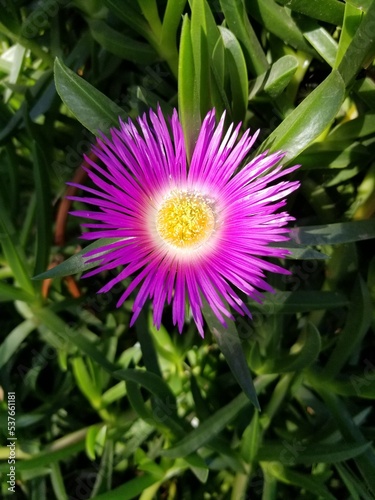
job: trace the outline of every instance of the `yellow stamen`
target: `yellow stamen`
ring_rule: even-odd
[[[184,249],[198,247],[208,239],[212,233],[215,227],[215,217],[212,205],[205,196],[191,192],[175,190],[171,193],[162,204],[157,214],[156,223],[157,230],[162,239],[174,247]]]

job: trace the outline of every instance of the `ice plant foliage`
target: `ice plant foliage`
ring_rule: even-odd
[[[273,291],[265,279],[265,272],[287,273],[287,271],[262,257],[284,258],[288,251],[268,244],[288,240],[286,224],[293,219],[287,212],[278,210],[285,205],[287,196],[299,186],[298,181],[280,180],[298,167],[283,169],[280,163],[284,153],[280,152],[269,155],[265,152],[248,162],[244,161],[256,139],[258,132],[251,136],[248,129],[239,139],[240,125],[224,130],[224,114],[216,126],[214,110],[210,111],[203,121],[191,160],[188,166],[182,128],[175,110],[168,124],[159,108],[156,114],[152,111],[137,120],[137,125],[130,120],[111,130],[111,138],[102,137],[93,149],[98,161],[86,160],[91,166],[88,175],[96,188],[72,184],[86,192],[84,197],[73,197],[73,199],[95,207],[95,211],[80,210],[71,213],[90,220],[84,226],[91,230],[83,235],[84,239],[117,238],[114,242],[102,246],[85,254],[89,260],[97,263],[97,267],[84,275],[89,276],[121,266],[122,270],[98,292],[107,292],[119,282],[127,278],[133,279],[118,301],[118,307],[137,289],[133,310],[132,325],[149,297],[152,301],[154,324],[160,328],[164,304],[172,304],[173,321],[182,331],[187,303],[199,331],[203,337],[202,305],[205,300],[225,327],[225,317],[232,317],[228,305],[239,313],[251,316],[250,311],[239,295],[239,290],[255,301],[261,301],[261,291]]]

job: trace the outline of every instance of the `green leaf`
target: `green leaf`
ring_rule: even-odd
[[[340,124],[331,131],[326,140],[330,142],[347,141],[356,141],[375,134],[375,113],[369,112],[351,120]]]
[[[363,435],[361,431],[353,420],[346,407],[340,400],[338,397],[329,392],[324,388],[320,388],[320,394],[334,418],[336,424],[347,442],[348,442],[354,446],[368,444],[368,440]],[[355,458],[355,462],[363,477],[367,485],[370,493],[375,497],[375,477],[374,473],[375,467],[375,453],[372,447],[369,447],[363,454]]]
[[[247,69],[245,59],[240,45],[236,38],[231,31],[223,27],[219,27],[225,50],[225,56],[227,71],[228,71],[231,85],[231,97],[232,117],[233,121],[238,122],[244,119],[247,108],[248,96],[248,80]]]
[[[11,357],[22,343],[27,337],[36,327],[36,325],[34,321],[30,319],[27,319],[16,326],[6,337],[0,346],[0,366],[4,367]]]
[[[301,32],[286,8],[279,6],[274,0],[246,0],[247,10],[250,16],[254,17],[257,21],[263,25],[266,30],[272,33],[285,43],[285,42],[298,49],[311,54],[312,50],[311,47],[307,44]]]
[[[0,302],[21,301],[29,303],[34,301],[35,297],[32,295],[19,288],[15,288],[14,286],[4,283],[0,280]]]
[[[121,58],[132,62],[136,64],[148,65],[157,61],[158,57],[154,49],[148,44],[140,42],[130,37],[123,35],[109,26],[104,21],[98,20],[91,20],[89,24],[91,33],[94,39],[105,49]]]
[[[99,408],[101,400],[101,393],[99,389],[90,375],[87,368],[85,363],[82,357],[76,357],[71,360],[73,371],[74,376],[78,387],[88,400],[94,408]]]
[[[319,495],[318,499],[329,500],[336,500],[336,499],[321,482],[317,476],[318,475],[308,475],[296,472],[286,467],[283,467],[280,463],[274,462],[262,462],[262,468],[265,474],[274,477],[279,481],[289,485],[290,484],[296,485],[300,489],[306,490],[314,495],[314,496]]]
[[[116,370],[112,372],[112,376],[120,380],[130,381],[140,385],[146,389],[152,394],[157,397],[164,402],[168,402],[172,404],[175,400],[174,394],[164,380],[160,377],[150,372],[143,371],[138,369],[124,369],[120,370]]]
[[[36,211],[37,215],[36,219],[37,231],[37,248],[35,262],[34,275],[42,272],[48,265],[52,240],[52,220],[51,213],[52,209],[50,187],[47,161],[43,152],[35,140],[32,141],[32,150],[34,179],[36,191]]]
[[[266,56],[260,43],[251,25],[247,14],[245,8],[243,0],[234,2],[231,0],[220,0],[220,4],[228,27],[237,39],[241,45],[248,69],[252,74],[259,75],[267,70],[269,65]]]
[[[321,0],[277,0],[277,2],[287,7],[293,11],[318,20],[327,22],[336,25],[341,25],[343,21],[344,11],[344,4],[337,0],[324,0],[323,4]]]
[[[361,341],[367,332],[372,320],[372,310],[371,299],[366,285],[359,277],[353,289],[351,297],[351,302],[346,323],[338,338],[336,345],[327,362],[322,374],[326,378],[334,378],[341,370],[356,347]]]
[[[11,269],[14,277],[23,291],[30,295],[34,295],[34,288],[30,279],[30,273],[26,264],[27,261],[25,256],[16,239],[16,232],[6,212],[6,210],[1,199],[0,200],[0,241],[6,261]]]
[[[246,428],[243,434],[241,442],[241,455],[248,464],[253,463],[257,458],[259,447],[261,443],[262,433],[262,428],[260,422],[259,416],[259,412],[254,412],[253,416],[250,423]]]
[[[361,22],[363,12],[349,3],[345,3],[345,11],[344,20],[340,36],[338,48],[337,55],[334,67],[337,68],[341,62]]]
[[[353,242],[362,241],[375,238],[375,225],[373,220],[365,220],[363,221],[354,221],[314,226],[308,226],[296,228],[291,228],[290,233],[291,241],[298,244],[309,245],[328,245],[343,244]]]
[[[214,437],[223,430],[225,426],[231,422],[238,414],[250,404],[248,397],[243,392],[227,405],[216,412],[198,426],[199,427],[191,432],[174,446],[168,450],[163,450],[162,454],[171,458],[183,457],[191,453],[207,443]],[[275,375],[264,375],[258,377],[253,383],[259,393],[275,379]],[[216,450],[219,442],[215,440],[213,446]]]
[[[216,412],[210,417],[200,424],[199,427],[191,432],[174,446],[166,450],[162,450],[162,454],[167,457],[172,458],[184,457],[195,451],[207,443],[218,434],[245,408],[251,403],[245,394],[240,394],[227,405]]]
[[[291,349],[291,353],[280,356],[279,358],[267,360],[266,361],[259,371],[259,373],[284,373],[300,371],[308,367],[318,358],[321,348],[321,340],[319,332],[312,323],[308,323],[297,342],[296,342]]]
[[[248,301],[249,307],[260,311],[264,311],[267,315],[274,314],[292,314],[317,310],[325,310],[344,307],[350,304],[349,299],[343,294],[339,292],[323,291],[313,291],[303,290],[294,292],[277,291],[275,294],[265,293],[261,304]]]
[[[325,28],[324,28],[317,23],[312,21],[311,19],[304,18],[299,21],[299,25],[303,31],[303,35],[321,57],[333,68],[336,60],[338,47],[337,43]]]
[[[201,115],[203,118],[212,107],[210,91],[210,62],[211,54],[209,48],[209,38],[213,33],[207,25],[207,11],[209,8],[205,0],[194,1],[192,4],[192,9],[190,35],[194,64],[194,72],[195,98],[198,102]],[[213,28],[217,31],[215,23]],[[185,64],[184,59],[182,64]]]
[[[140,476],[130,480],[120,486],[95,497],[91,500],[131,500],[135,498],[139,498],[139,495],[146,489],[156,483],[160,481],[160,477],[156,477],[147,473]]]
[[[275,99],[285,88],[289,83],[298,68],[298,62],[295,57],[288,55],[282,57],[275,62],[268,71],[264,73],[251,83],[249,97],[250,101],[254,96],[263,91]]]
[[[300,155],[294,160],[301,164],[303,170],[330,169],[340,168],[345,169],[350,165],[367,164],[372,158],[371,150],[367,147],[357,142],[341,141],[332,141],[328,138],[323,142],[317,142],[312,144]]]
[[[284,161],[288,163],[304,150],[310,144],[332,123],[345,97],[345,90],[343,81],[340,75],[337,71],[333,70],[331,74],[292,112],[283,121],[272,133],[265,142],[260,146],[262,151],[268,149],[272,152],[280,150],[285,151],[286,155]]]
[[[134,6],[133,0],[104,0],[104,4],[112,11],[116,18],[120,19],[126,23],[130,27],[145,38],[149,40],[153,37],[152,32],[148,24],[145,19],[141,14],[139,10]]]
[[[96,136],[101,132],[105,134],[109,133],[110,128],[118,126],[119,116],[124,120],[127,116],[124,110],[82,78],[78,76],[61,62],[57,57],[55,63],[55,77],[56,89],[63,101],[77,119],[89,130]]]
[[[200,103],[199,97],[196,92],[196,76],[194,62],[193,49],[191,35],[191,23],[187,15],[184,15],[180,40],[179,59],[178,82],[178,97],[179,117],[184,133],[186,150],[188,159],[190,160],[197,139],[201,124]]]
[[[84,257],[88,251],[93,250],[114,242],[119,240],[115,238],[104,238],[96,241],[88,245],[83,249],[66,260],[57,266],[34,277],[33,280],[39,280],[50,279],[72,275],[78,273],[84,272],[99,265],[101,261],[91,262],[87,262],[87,258]]]
[[[240,339],[235,324],[231,319],[225,318],[227,326],[226,328],[222,325],[208,305],[207,303],[203,307],[203,313],[210,330],[218,344],[235,378],[246,395],[255,407],[260,411],[260,408],[256,392]]]
[[[375,31],[373,27],[375,20],[375,2],[372,2],[367,12],[363,17],[361,23],[354,36],[339,65],[338,70],[340,73],[346,86],[350,85],[353,80],[362,67],[367,67],[372,61],[375,55]]]
[[[293,447],[294,443],[289,443],[285,441],[281,444],[277,443],[264,443],[259,449],[257,457],[259,461],[271,461],[278,457],[282,457],[284,462],[288,464],[288,456],[293,464],[298,464],[311,465],[315,463],[331,463],[342,462],[356,457],[369,449],[371,443],[358,444],[346,443],[335,443],[333,447],[332,444],[299,443],[298,446]]]

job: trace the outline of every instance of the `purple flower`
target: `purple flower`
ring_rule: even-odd
[[[299,187],[298,181],[278,180],[294,171],[299,166],[283,169],[279,163],[283,156],[282,151],[269,155],[265,152],[248,162],[244,162],[258,134],[250,135],[248,130],[237,140],[241,128],[232,126],[224,133],[224,113],[216,127],[214,110],[210,111],[203,121],[191,160],[188,166],[182,128],[176,110],[167,124],[160,109],[156,113],[152,111],[137,120],[138,127],[130,120],[111,130],[111,138],[103,137],[93,149],[100,163],[85,158],[92,168],[87,173],[96,188],[72,184],[86,192],[86,196],[71,198],[95,206],[95,211],[80,210],[71,213],[91,220],[83,226],[92,230],[82,236],[89,241],[104,238],[118,238],[114,243],[106,244],[86,254],[90,261],[97,262],[97,268],[85,274],[85,277],[120,266],[124,269],[98,292],[107,292],[121,280],[132,277],[132,281],[118,301],[118,307],[137,289],[131,324],[135,321],[148,298],[152,299],[154,324],[159,328],[165,303],[172,304],[173,320],[181,333],[183,327],[186,301],[199,331],[203,337],[202,300],[208,303],[221,323],[225,326],[225,317],[232,317],[228,304],[238,313],[252,315],[239,295],[240,290],[255,301],[261,302],[261,291],[274,291],[265,280],[265,271],[288,274],[286,270],[262,258],[267,257],[284,258],[289,252],[284,248],[277,248],[268,244],[288,240],[286,224],[295,219],[286,212],[276,212],[287,203],[285,197]]]

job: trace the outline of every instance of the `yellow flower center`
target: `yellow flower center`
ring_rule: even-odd
[[[157,230],[162,239],[171,245],[177,248],[186,249],[197,247],[206,241],[212,233],[215,227],[215,215],[212,206],[205,196],[187,191],[179,191],[175,190],[165,200],[158,211],[156,221]]]

